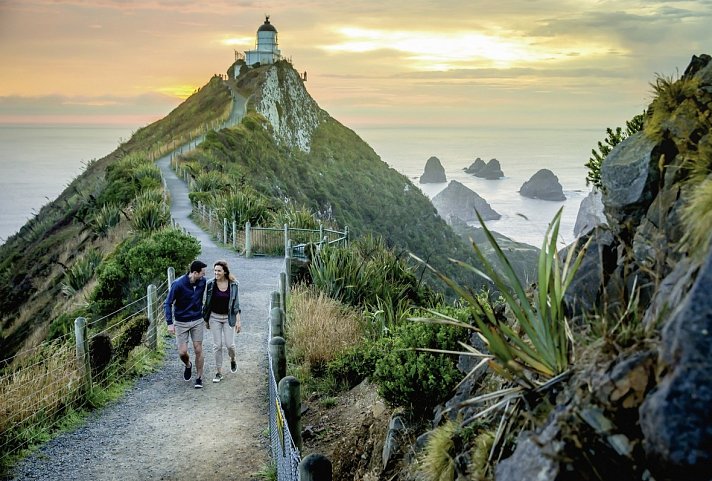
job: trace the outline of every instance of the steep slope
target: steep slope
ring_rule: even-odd
[[[230,175],[236,185],[249,185],[278,205],[286,203],[307,207],[325,221],[348,227],[357,236],[371,233],[383,236],[389,245],[404,252],[410,251],[463,281],[472,284],[481,284],[478,279],[451,269],[448,257],[473,261],[471,250],[438,215],[431,203],[407,178],[388,166],[361,138],[324,112],[309,95],[296,71],[286,61],[272,65],[246,70],[236,80],[236,85],[250,98],[248,115],[239,126],[210,134],[196,152],[185,156],[185,162],[198,162],[202,171],[219,170]]]
[[[109,187],[105,180],[107,169],[129,153],[143,152],[150,157],[154,157],[204,131],[208,124],[217,123],[229,113],[231,105],[230,91],[219,76],[215,76],[203,87],[163,119],[137,131],[132,137],[107,156],[95,161],[64,190],[57,199],[43,207],[40,212],[0,247],[0,359],[7,359],[23,348],[44,340],[53,321],[75,307],[68,304],[61,292],[61,285],[66,272],[84,251],[94,247],[106,254],[124,238],[100,239],[88,229],[91,216],[103,204],[102,197]]]

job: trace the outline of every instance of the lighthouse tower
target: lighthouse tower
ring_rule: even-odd
[[[245,51],[245,61],[248,66],[252,66],[258,63],[262,65],[267,64],[273,64],[281,58],[281,54],[278,45],[276,28],[270,23],[269,16],[266,16],[263,25],[260,26],[257,31],[256,48],[253,50]]]

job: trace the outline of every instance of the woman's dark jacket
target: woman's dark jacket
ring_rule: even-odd
[[[234,327],[236,323],[236,315],[241,312],[239,303],[238,282],[230,280],[229,283],[229,287],[230,293],[228,305],[228,322],[231,327]],[[211,302],[213,290],[215,284],[215,280],[214,278],[208,281],[205,289],[206,295],[203,311],[203,317],[206,322],[208,322],[211,314]]]

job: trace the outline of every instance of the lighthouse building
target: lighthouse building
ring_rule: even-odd
[[[256,64],[272,64],[281,59],[281,54],[278,47],[277,32],[276,28],[269,22],[269,16],[266,16],[264,23],[259,27],[257,31],[256,48],[253,50],[245,51],[245,63],[249,66]]]

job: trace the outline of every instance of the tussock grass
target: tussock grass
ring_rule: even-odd
[[[711,175],[694,187],[682,212],[682,220],[686,226],[685,233],[681,242],[691,253],[696,253],[706,252],[712,236],[712,175]]]
[[[57,416],[82,398],[82,381],[77,368],[74,346],[70,344],[53,343],[43,349],[37,351],[35,355],[16,363],[0,377],[0,397],[2,404],[0,411],[0,451],[13,455],[20,445],[30,444],[42,439],[41,433],[49,429]]]
[[[361,318],[356,311],[330,298],[323,293],[298,284],[292,289],[289,319],[285,328],[294,359],[300,360],[312,368],[325,366],[327,362],[334,360],[349,347],[359,342],[362,338],[364,330]]]
[[[455,450],[455,445],[453,438],[456,434],[459,428],[458,424],[452,421],[449,421],[444,424],[436,428],[431,434],[426,445],[422,462],[422,467],[423,471],[431,481],[450,481],[454,480],[455,474],[455,464],[454,460]]]

